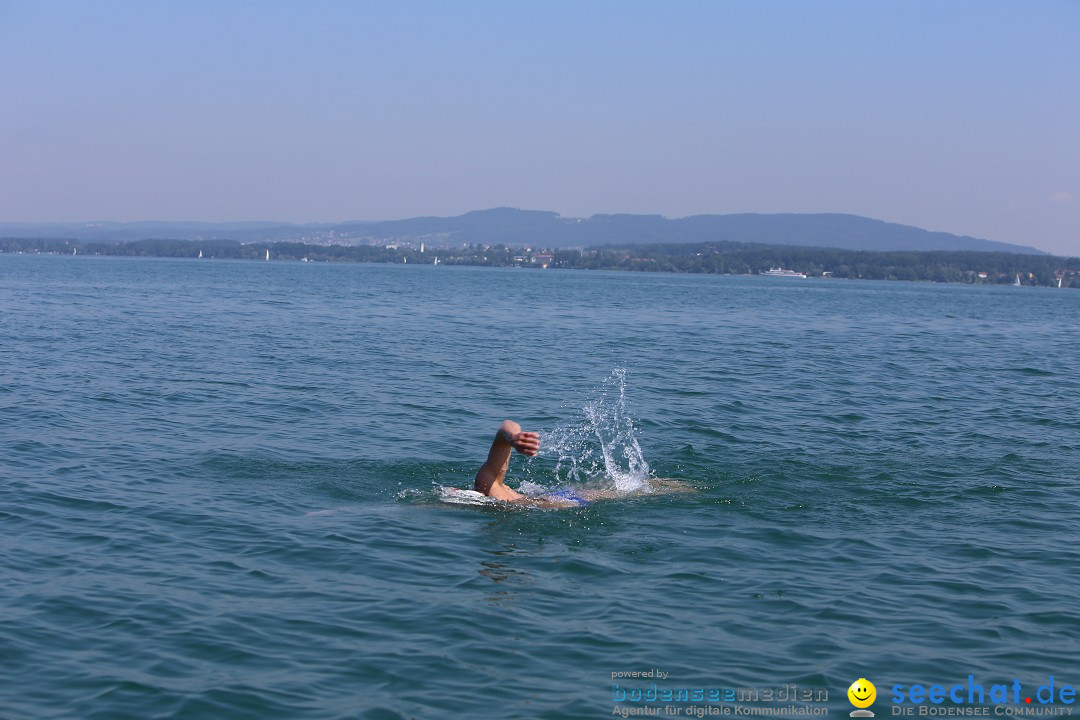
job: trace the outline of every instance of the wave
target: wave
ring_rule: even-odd
[[[580,417],[569,425],[559,426],[545,434],[540,457],[556,457],[555,477],[558,483],[565,485],[580,485],[602,483],[621,493],[635,492],[648,489],[651,470],[638,441],[637,432],[627,401],[627,372],[625,368],[614,368],[609,376],[580,410]]]

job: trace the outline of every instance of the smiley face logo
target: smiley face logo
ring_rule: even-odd
[[[864,709],[873,704],[876,698],[876,688],[872,683],[864,678],[860,678],[851,685],[848,690],[848,697],[850,702],[857,708]],[[859,715],[867,715],[872,716],[872,713],[859,713]],[[853,716],[857,713],[852,713]]]

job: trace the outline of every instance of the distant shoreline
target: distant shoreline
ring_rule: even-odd
[[[460,247],[428,247],[423,244],[394,243],[385,245],[318,245],[293,242],[243,243],[231,240],[144,240],[108,243],[46,238],[0,238],[0,253],[172,258],[246,260],[274,260],[305,262],[342,262],[395,264],[419,264],[595,270],[689,274],[758,275],[773,267],[820,278],[921,281],[951,283],[1080,288],[1080,258],[974,251],[864,251],[730,242],[632,245],[611,245],[581,249],[553,249],[497,244]],[[801,278],[779,278],[786,282],[799,282]]]

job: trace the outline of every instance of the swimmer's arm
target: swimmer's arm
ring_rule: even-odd
[[[486,460],[477,473],[474,483],[475,490],[490,496],[492,487],[497,484],[501,485],[506,473],[513,450],[528,456],[535,456],[539,451],[539,434],[532,432],[523,432],[519,424],[506,419],[502,424],[496,434]]]

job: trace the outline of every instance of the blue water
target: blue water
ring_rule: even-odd
[[[892,684],[967,682],[1080,683],[1080,292],[1051,289],[567,271],[0,255],[0,718],[611,718],[614,684],[645,686],[646,680],[613,680],[612,673],[661,669],[669,687],[826,688],[831,717],[848,716],[847,685],[864,676],[878,685],[877,716],[888,716]],[[537,459],[513,458],[509,479],[532,488],[616,488],[620,479],[677,478],[692,492],[642,493],[562,511],[443,503],[438,486],[467,487],[504,417],[540,432],[546,447]]]

